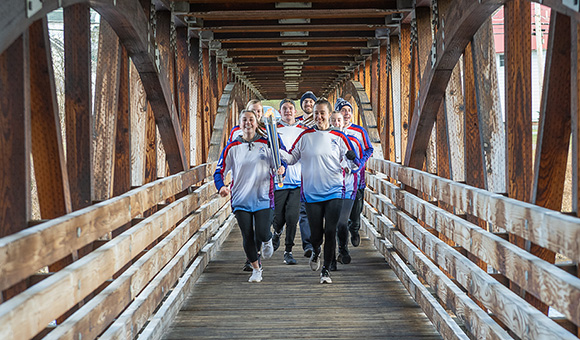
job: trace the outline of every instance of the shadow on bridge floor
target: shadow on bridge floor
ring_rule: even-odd
[[[247,283],[251,273],[240,271],[245,258],[242,248],[240,230],[235,227],[215,258],[209,264],[164,337],[165,340],[174,339],[227,338],[234,339],[297,339],[301,338],[320,339],[326,338],[391,339],[440,339],[439,334],[368,239],[363,238],[360,247],[351,249],[353,259],[350,265],[338,265],[338,271],[330,273],[334,284],[319,284],[319,272],[310,271],[307,258],[302,257],[301,247],[295,247],[295,255],[298,265],[290,266],[283,264],[283,244],[272,258],[264,261],[264,280],[260,283]],[[301,240],[298,234],[296,240]]]

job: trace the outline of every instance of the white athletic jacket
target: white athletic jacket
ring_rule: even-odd
[[[345,134],[354,136],[362,143],[363,149],[363,154],[361,157],[361,171],[359,179],[359,189],[363,189],[366,187],[365,176],[365,166],[366,162],[372,155],[374,148],[373,148],[366,130],[361,126],[350,123],[344,130]]]
[[[274,174],[273,169],[274,167],[271,154],[271,150],[268,146],[267,139],[256,135],[253,142],[244,142],[240,136],[225,147],[218,162],[214,176],[215,185],[218,191],[224,186],[224,178],[228,171],[232,170],[232,181],[230,185],[231,191],[231,203],[233,211],[240,210],[252,212],[274,207]]]
[[[280,120],[277,125],[277,130],[278,134],[284,145],[288,146],[292,146],[300,134],[307,129],[297,121],[294,125],[290,125],[285,122]],[[276,186],[276,190],[291,189],[297,188],[301,186],[301,163],[296,163],[296,164],[288,166],[284,179],[283,183],[283,187]]]
[[[309,128],[300,134],[289,152],[281,152],[282,158],[290,165],[300,161],[302,168],[302,188],[301,192],[302,198],[305,202],[310,203],[325,201],[337,198],[343,199],[348,197],[345,179],[345,172],[340,163],[346,160],[346,151],[354,149],[350,141],[344,133],[336,130],[319,130],[316,128]],[[345,162],[353,172],[358,171],[359,158],[354,160]]]

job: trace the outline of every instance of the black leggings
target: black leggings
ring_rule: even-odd
[[[339,250],[341,249],[348,250],[348,227],[349,217],[351,213],[353,206],[354,200],[348,199],[343,200],[343,206],[340,215],[337,227],[337,233]]]
[[[336,243],[337,227],[340,217],[343,205],[343,199],[331,199],[331,200],[313,203],[306,203],[306,209],[311,232],[311,241],[315,252],[319,253],[323,240],[323,235],[325,240],[324,245],[324,267],[328,268],[335,254],[336,248]]]
[[[276,233],[280,233],[286,224],[285,247],[285,251],[291,252],[294,245],[294,241],[299,217],[300,207],[300,188],[294,189],[275,190],[274,194],[275,200],[275,209],[273,223],[273,228]]]
[[[272,220],[273,210],[269,208],[253,212],[238,210],[234,212],[236,218],[243,237],[243,246],[246,256],[250,262],[254,262],[258,260],[258,251],[261,247],[261,243],[270,240],[271,236],[270,226]]]
[[[357,189],[356,197],[353,204],[348,223],[348,229],[352,232],[358,232],[360,228],[360,220],[363,207],[364,203],[364,189]]]

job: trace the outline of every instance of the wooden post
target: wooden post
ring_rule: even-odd
[[[129,60],[125,48],[121,46],[121,54],[119,72],[119,91],[117,96],[118,100],[115,145],[115,155],[113,187],[113,196],[118,196],[130,190],[131,186],[131,169],[130,150],[131,146],[130,125],[129,102]]]
[[[368,98],[371,100],[371,105],[372,103],[372,66],[371,68],[372,62],[372,55],[371,57],[366,60],[365,59],[364,70],[364,81],[363,85]]]
[[[47,20],[43,18],[36,21],[29,28],[30,53],[35,57],[30,60],[31,94],[31,139],[36,181],[42,219],[52,219],[66,214],[72,211],[69,184],[62,141],[61,128],[57,103],[51,54]]]
[[[112,189],[115,137],[116,125],[117,101],[119,82],[120,46],[117,35],[106,21],[102,20],[100,24],[99,45],[95,89],[94,143],[93,166],[94,166],[93,193],[95,200],[105,200],[111,197]]]
[[[392,118],[391,131],[392,141],[390,146],[391,150],[391,160],[398,163],[401,163],[401,129],[402,127],[401,122],[402,88],[402,76],[401,49],[400,40],[398,35],[392,35],[390,39],[391,67],[390,73],[392,90],[391,89],[392,109]]]
[[[377,128],[380,133],[381,144],[383,149],[383,155],[385,159],[393,160],[390,157],[391,150],[390,149],[390,145],[392,137],[390,134],[392,116],[390,96],[390,77],[387,68],[387,58],[390,58],[390,50],[388,44],[381,45],[378,51],[379,55],[379,61],[378,70],[379,74],[378,79],[379,84],[377,94],[378,92],[377,118],[378,126]]]
[[[6,236],[25,229],[30,218],[30,90],[28,33],[25,33],[0,55],[0,105],[0,136],[2,148],[0,148],[0,195],[2,199],[0,205],[0,237]]]
[[[191,166],[190,157],[190,76],[189,67],[190,59],[188,55],[188,31],[187,27],[176,27],[177,41],[177,49],[176,68],[177,90],[178,108],[181,125],[181,129],[185,152],[188,166]]]
[[[190,56],[189,54],[191,92],[190,97],[192,102],[190,106],[192,110],[190,113],[191,118],[190,121],[191,131],[190,148],[192,149],[191,160],[191,165],[201,164],[203,160],[201,152],[202,148],[202,114],[201,85],[200,80],[200,47],[198,38],[191,37],[190,40]]]
[[[376,118],[378,123],[377,127],[378,131],[382,131],[382,125],[380,125],[379,112],[380,111],[379,106],[379,49],[376,49],[373,53],[371,57],[370,64],[370,94],[369,98],[371,101],[371,105]]]
[[[130,61],[130,75],[129,88],[130,102],[129,106],[130,110],[131,158],[131,180],[132,186],[142,186],[145,182],[145,169],[146,143],[147,107],[147,100],[145,91],[138,72],[134,64]]]
[[[203,123],[203,133],[202,154],[202,159],[205,163],[207,159],[207,154],[209,146],[209,142],[211,137],[211,107],[212,100],[210,86],[209,49],[206,47],[202,47],[201,51],[202,57],[202,78],[201,80],[202,84],[202,95],[201,106],[202,104],[201,120]]]
[[[401,90],[401,159],[404,160],[407,147],[409,131],[409,125],[411,121],[411,115],[412,113],[410,108],[411,86],[411,29],[410,25],[402,24],[400,30],[401,30],[400,41],[400,56],[401,74],[400,78]]]

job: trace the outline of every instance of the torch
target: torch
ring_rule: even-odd
[[[267,134],[267,138],[269,142],[272,152],[271,153],[275,167],[276,180],[279,187],[283,187],[283,182],[282,175],[277,174],[277,170],[279,169],[281,165],[279,149],[278,136],[276,126],[276,121],[274,111],[269,109],[264,113],[264,121],[266,129]]]

